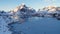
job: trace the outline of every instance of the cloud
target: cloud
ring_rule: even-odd
[[[46,2],[55,2],[57,0],[43,0]]]
[[[47,2],[51,0],[45,0]]]
[[[57,0],[43,0],[49,4],[55,4],[55,1]]]

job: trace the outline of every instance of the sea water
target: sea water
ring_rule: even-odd
[[[18,23],[16,23],[10,25],[14,27],[10,29],[14,29],[12,31],[12,33],[19,34],[60,34],[60,20],[55,19],[57,18],[52,18],[40,17],[32,17],[27,19],[26,20],[26,21],[20,24]]]

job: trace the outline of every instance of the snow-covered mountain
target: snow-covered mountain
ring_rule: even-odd
[[[21,4],[21,5],[12,10],[11,13],[13,15],[13,19],[14,18],[17,20],[24,19],[30,17],[34,14],[35,14],[36,11],[34,11],[36,10],[30,7],[28,7],[24,4]]]
[[[42,9],[48,11],[48,13],[53,13],[60,12],[60,7],[50,6],[44,8]]]
[[[48,6],[49,7],[45,7],[42,9],[40,10],[39,8],[38,13],[40,13],[42,15],[52,17],[59,17],[60,13],[60,7]]]
[[[34,17],[34,19],[35,19],[35,17],[52,17],[52,16],[60,20],[60,7],[49,6],[49,7],[46,7],[41,10],[40,9],[37,11],[36,10],[30,7],[28,7],[23,3],[21,5],[15,8],[16,8],[8,12],[5,12],[5,11],[0,11],[0,28],[1,30],[0,31],[1,33],[0,34],[11,34],[13,32],[9,31],[10,28],[7,27],[9,24],[12,24],[12,23],[17,23],[18,21],[19,25],[20,25],[20,23],[22,23],[25,22],[25,20],[28,20],[30,17]],[[12,27],[13,31],[15,31]],[[39,18],[39,20],[42,20]],[[17,29],[17,31],[20,31]],[[45,19],[43,21],[46,20]],[[32,20],[34,22],[34,20]],[[30,22],[30,19],[29,22]],[[30,24],[31,25],[32,23]],[[33,25],[34,26],[34,24]],[[35,20],[36,21],[36,20]],[[37,21],[38,22],[38,21]],[[36,23],[37,24],[37,23]],[[36,26],[36,25],[35,25]],[[19,27],[18,28],[19,28]],[[22,27],[23,28],[23,27]],[[8,33],[7,33],[8,32]]]
[[[14,22],[15,21],[22,21],[20,20],[25,21],[22,19],[25,19],[29,17],[42,17],[46,16],[49,17],[47,16],[52,17],[50,16],[56,17],[60,17],[60,7],[56,7],[52,6],[44,7],[41,11],[40,9],[37,11],[34,9],[30,7],[28,7],[23,3],[19,6],[18,6],[14,9],[8,12],[0,11],[0,15],[2,16],[6,16],[12,18]]]
[[[18,6],[14,9],[8,12],[0,11],[0,15],[3,16],[7,16],[13,19],[13,21],[19,21],[23,20],[24,22],[23,18],[24,19],[31,17],[40,17],[49,16],[50,17],[51,16],[56,17],[60,17],[60,7],[56,7],[52,6],[44,7],[41,11],[40,9],[37,11],[34,9],[30,7],[28,7],[23,3],[19,6]]]

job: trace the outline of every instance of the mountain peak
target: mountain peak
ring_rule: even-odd
[[[25,3],[20,4],[22,5],[16,7],[14,10],[14,12],[15,12],[22,9],[22,8],[26,8],[27,6],[26,7]]]
[[[19,7],[20,9],[28,7],[24,4],[26,3],[22,3]]]

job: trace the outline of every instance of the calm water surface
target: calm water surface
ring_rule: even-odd
[[[12,24],[14,30],[13,31],[17,32],[21,32],[23,34],[60,34],[60,20],[58,20],[54,18],[49,18],[43,17],[45,18],[39,17],[31,17],[33,18],[28,18],[24,23],[20,24],[18,23]]]

